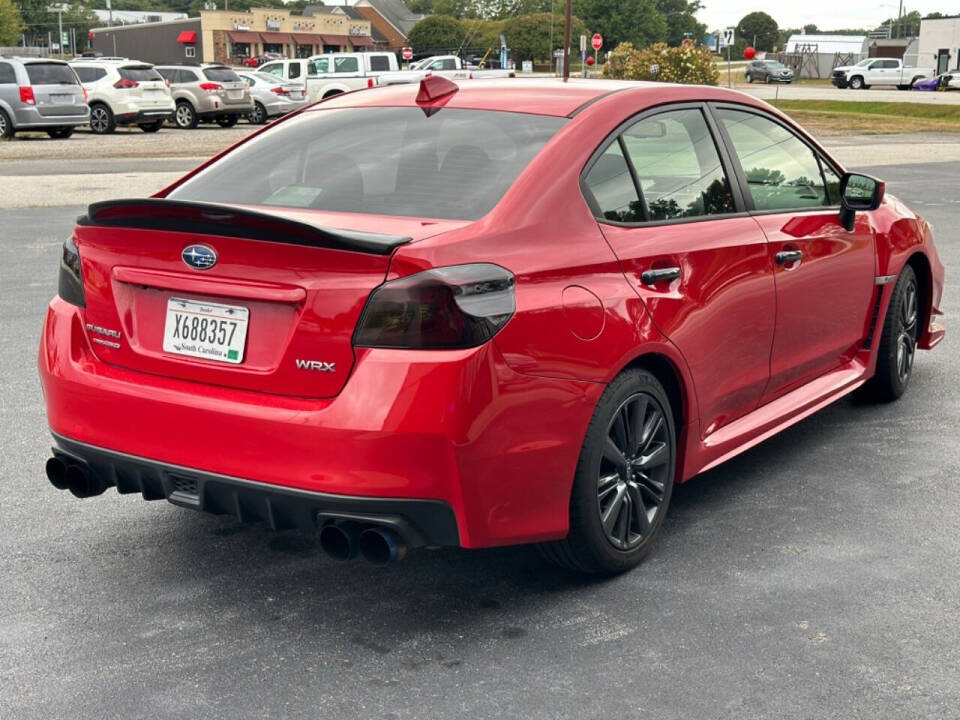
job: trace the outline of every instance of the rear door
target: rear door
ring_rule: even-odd
[[[875,242],[869,216],[858,212],[854,231],[846,231],[839,219],[839,170],[834,168],[786,124],[761,111],[740,106],[717,105],[713,110],[730,146],[747,205],[766,237],[776,282],[776,331],[770,361],[771,381],[763,400],[771,400],[849,361],[860,346],[865,335],[874,296]]]
[[[83,111],[81,109],[86,103],[80,83],[73,69],[64,63],[45,62],[25,63],[25,68],[34,93],[36,107],[40,115],[47,117],[64,116],[75,116]]]
[[[744,211],[738,189],[732,182],[728,162],[722,159],[704,105],[684,105],[644,115],[598,152],[583,180],[602,231],[619,259],[627,279],[643,300],[655,325],[682,352],[693,378],[700,412],[702,438],[756,408],[769,378],[769,356],[774,333],[775,299],[772,265],[763,233]]]

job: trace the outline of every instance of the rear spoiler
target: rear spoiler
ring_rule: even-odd
[[[87,214],[78,218],[77,224],[83,226],[160,230],[239,238],[308,246],[378,255],[390,255],[394,249],[412,241],[409,237],[323,227],[283,217],[279,215],[223,204],[150,198],[112,200],[94,203],[89,206]]]

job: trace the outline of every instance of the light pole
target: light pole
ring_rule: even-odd
[[[572,0],[566,0],[564,41],[563,50],[563,57],[562,76],[564,81],[569,80],[570,61],[569,50],[571,39]]]

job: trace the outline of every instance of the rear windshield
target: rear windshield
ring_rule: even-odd
[[[561,118],[507,112],[445,109],[428,116],[421,108],[348,108],[313,111],[283,123],[233,151],[172,192],[170,199],[319,209],[333,211],[436,218],[475,220],[491,210],[526,166],[566,121]]]
[[[151,67],[141,67],[129,68],[119,68],[119,75],[123,78],[139,82],[156,81],[163,81],[163,76]]]
[[[64,64],[52,63],[30,63],[25,65],[26,69],[31,85],[65,84],[74,85],[80,84],[72,68]]]
[[[239,82],[240,80],[239,76],[232,70],[228,68],[209,68],[202,71],[206,78],[211,81],[222,82]]]

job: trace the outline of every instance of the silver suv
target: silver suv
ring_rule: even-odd
[[[43,130],[53,138],[68,138],[73,132],[75,127],[89,122],[89,114],[84,91],[75,73],[65,62],[43,58],[14,58],[0,57],[0,137],[9,138],[19,131],[32,130]]]
[[[169,65],[156,66],[156,70],[169,82],[176,105],[174,120],[178,128],[193,129],[201,122],[214,122],[225,128],[234,126],[240,118],[252,112],[254,105],[248,85],[228,66],[214,64],[201,66]]]
[[[157,73],[149,63],[128,60],[100,59],[74,61],[69,64],[76,72],[87,93],[91,112],[90,119],[91,130],[98,134],[112,133],[118,125],[136,124],[145,132],[157,132],[174,112],[174,103],[164,78]]]

